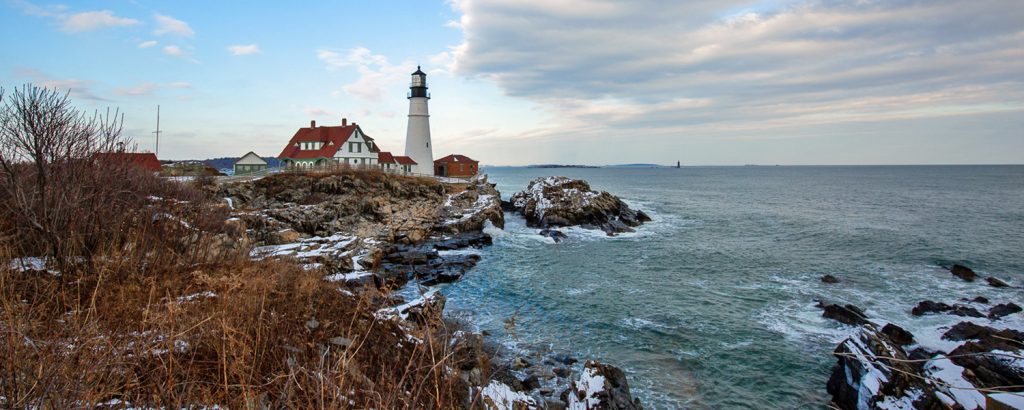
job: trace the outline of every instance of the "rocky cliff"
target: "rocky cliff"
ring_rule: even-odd
[[[503,227],[504,219],[500,204],[500,195],[484,176],[465,184],[443,184],[433,179],[401,176],[370,171],[351,171],[325,174],[281,174],[250,181],[222,184],[215,191],[232,209],[233,216],[247,233],[254,245],[253,257],[291,257],[308,267],[326,270],[328,280],[396,287],[416,278],[430,285],[455,280],[475,264],[476,259],[463,256],[441,257],[437,251],[490,244],[481,230],[488,225]]]

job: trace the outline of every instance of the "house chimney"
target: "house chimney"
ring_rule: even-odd
[[[316,127],[316,123],[315,120],[311,120],[310,124],[310,128],[314,128]]]
[[[347,126],[347,118],[342,118],[342,126]]]

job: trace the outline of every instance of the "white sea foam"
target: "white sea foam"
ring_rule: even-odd
[[[670,326],[650,320],[642,318],[632,317],[621,319],[621,323],[625,326],[636,330],[655,329],[669,329]]]

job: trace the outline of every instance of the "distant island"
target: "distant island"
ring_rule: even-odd
[[[528,165],[527,168],[600,168],[599,166],[585,165],[579,165],[557,164],[538,164],[534,165]]]
[[[639,163],[635,164],[624,164],[612,165],[604,166],[607,168],[658,168],[665,167],[664,165],[654,164],[650,164]]]
[[[582,165],[560,164],[543,164],[527,165],[526,168],[660,168],[665,167],[664,165],[654,164],[642,164],[639,163],[635,164],[622,164],[598,166],[592,165]]]

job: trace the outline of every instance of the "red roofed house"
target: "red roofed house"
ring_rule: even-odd
[[[434,161],[434,173],[436,176],[451,177],[470,177],[476,175],[478,171],[478,162],[468,157],[457,154],[452,154]]]
[[[354,166],[374,166],[378,165],[380,151],[373,139],[366,135],[356,123],[348,124],[346,119],[342,118],[341,126],[316,126],[315,121],[311,121],[310,127],[298,130],[278,157],[289,167],[308,168],[333,164],[348,164]]]
[[[95,153],[92,158],[99,162],[110,162],[114,163],[119,162],[129,163],[143,170],[157,173],[161,172],[162,168],[161,164],[154,153],[138,153],[114,152],[112,153]]]

